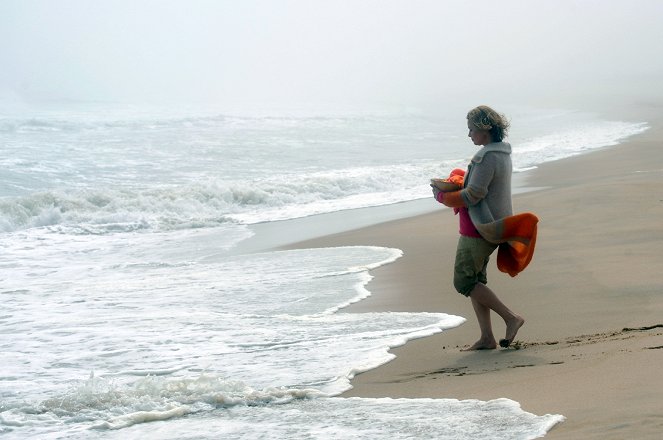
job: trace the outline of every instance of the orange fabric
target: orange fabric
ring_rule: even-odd
[[[465,170],[458,168],[454,168],[450,173],[450,177],[458,175],[459,176],[465,176],[466,172]]]
[[[449,176],[446,180],[450,182],[458,185],[462,188],[464,181],[465,171],[461,169],[457,168],[452,170]]]
[[[462,187],[464,179],[464,177],[462,176],[457,175],[453,175],[446,179],[446,181],[447,181],[455,184],[461,187]]]
[[[536,243],[538,218],[533,213],[522,213],[499,220],[503,222],[502,231],[502,237],[506,240],[499,245],[497,260],[497,266],[500,271],[507,273],[511,276],[514,277],[525,269],[532,259]]]
[[[457,191],[445,192],[442,201],[443,204],[448,207],[455,208],[465,207],[466,205],[460,194],[460,190]],[[462,188],[464,183],[465,170],[457,168],[452,170],[449,176],[446,180],[457,185]]]

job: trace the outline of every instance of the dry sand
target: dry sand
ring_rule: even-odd
[[[527,319],[511,348],[477,352],[459,351],[476,340],[480,334],[470,301],[455,292],[452,285],[453,260],[457,238],[457,218],[448,210],[386,223],[303,242],[291,247],[313,247],[355,245],[376,245],[402,249],[405,255],[393,264],[371,271],[375,278],[367,287],[374,295],[344,310],[350,312],[381,311],[443,312],[468,317],[466,324],[432,337],[416,340],[394,350],[397,358],[383,367],[357,376],[352,383],[354,388],[344,396],[381,397],[423,397],[491,400],[502,396],[519,402],[524,410],[537,414],[564,414],[568,419],[554,428],[546,437],[552,439],[663,439],[663,298],[663,122],[650,116],[663,113],[663,108],[652,107],[645,118],[652,128],[620,145],[581,156],[545,164],[528,175],[528,184],[542,189],[513,197],[515,212],[532,211],[540,217],[537,251],[529,268],[514,279],[498,271],[493,262],[489,268],[489,285],[507,305]],[[504,323],[493,313],[493,326],[498,340],[504,333]]]

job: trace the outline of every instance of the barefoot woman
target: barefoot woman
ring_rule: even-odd
[[[473,210],[472,217],[481,219],[481,223],[489,223],[512,215],[511,189],[511,178],[512,168],[510,143],[502,142],[508,131],[509,124],[505,117],[487,106],[480,106],[467,113],[469,136],[474,144],[481,147],[472,159],[465,177],[463,190],[444,193],[433,188],[436,200],[449,207],[458,209],[460,223],[460,236],[457,249],[454,271],[454,286],[458,292],[470,298],[479,324],[481,334],[479,340],[468,350],[494,349],[497,345],[492,329],[490,311],[494,311],[506,322],[506,337],[500,340],[501,347],[508,347],[525,321],[502,302],[487,285],[486,269],[490,256],[498,246],[485,240],[479,233],[472,222],[468,209]]]

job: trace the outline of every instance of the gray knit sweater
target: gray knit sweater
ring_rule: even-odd
[[[475,154],[470,163],[464,181],[464,188],[460,193],[468,208],[470,216],[474,225],[490,223],[512,215],[511,186],[512,163],[511,158],[511,145],[503,141],[486,145]]]

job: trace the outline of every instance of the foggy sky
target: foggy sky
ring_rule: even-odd
[[[0,98],[29,100],[56,99],[137,102],[290,102],[429,103],[460,95],[469,97],[557,98],[628,94],[647,96],[653,86],[660,97],[663,68],[660,46],[663,41],[663,1],[388,1],[315,1],[244,0],[230,1],[169,1],[3,0],[0,5]]]

